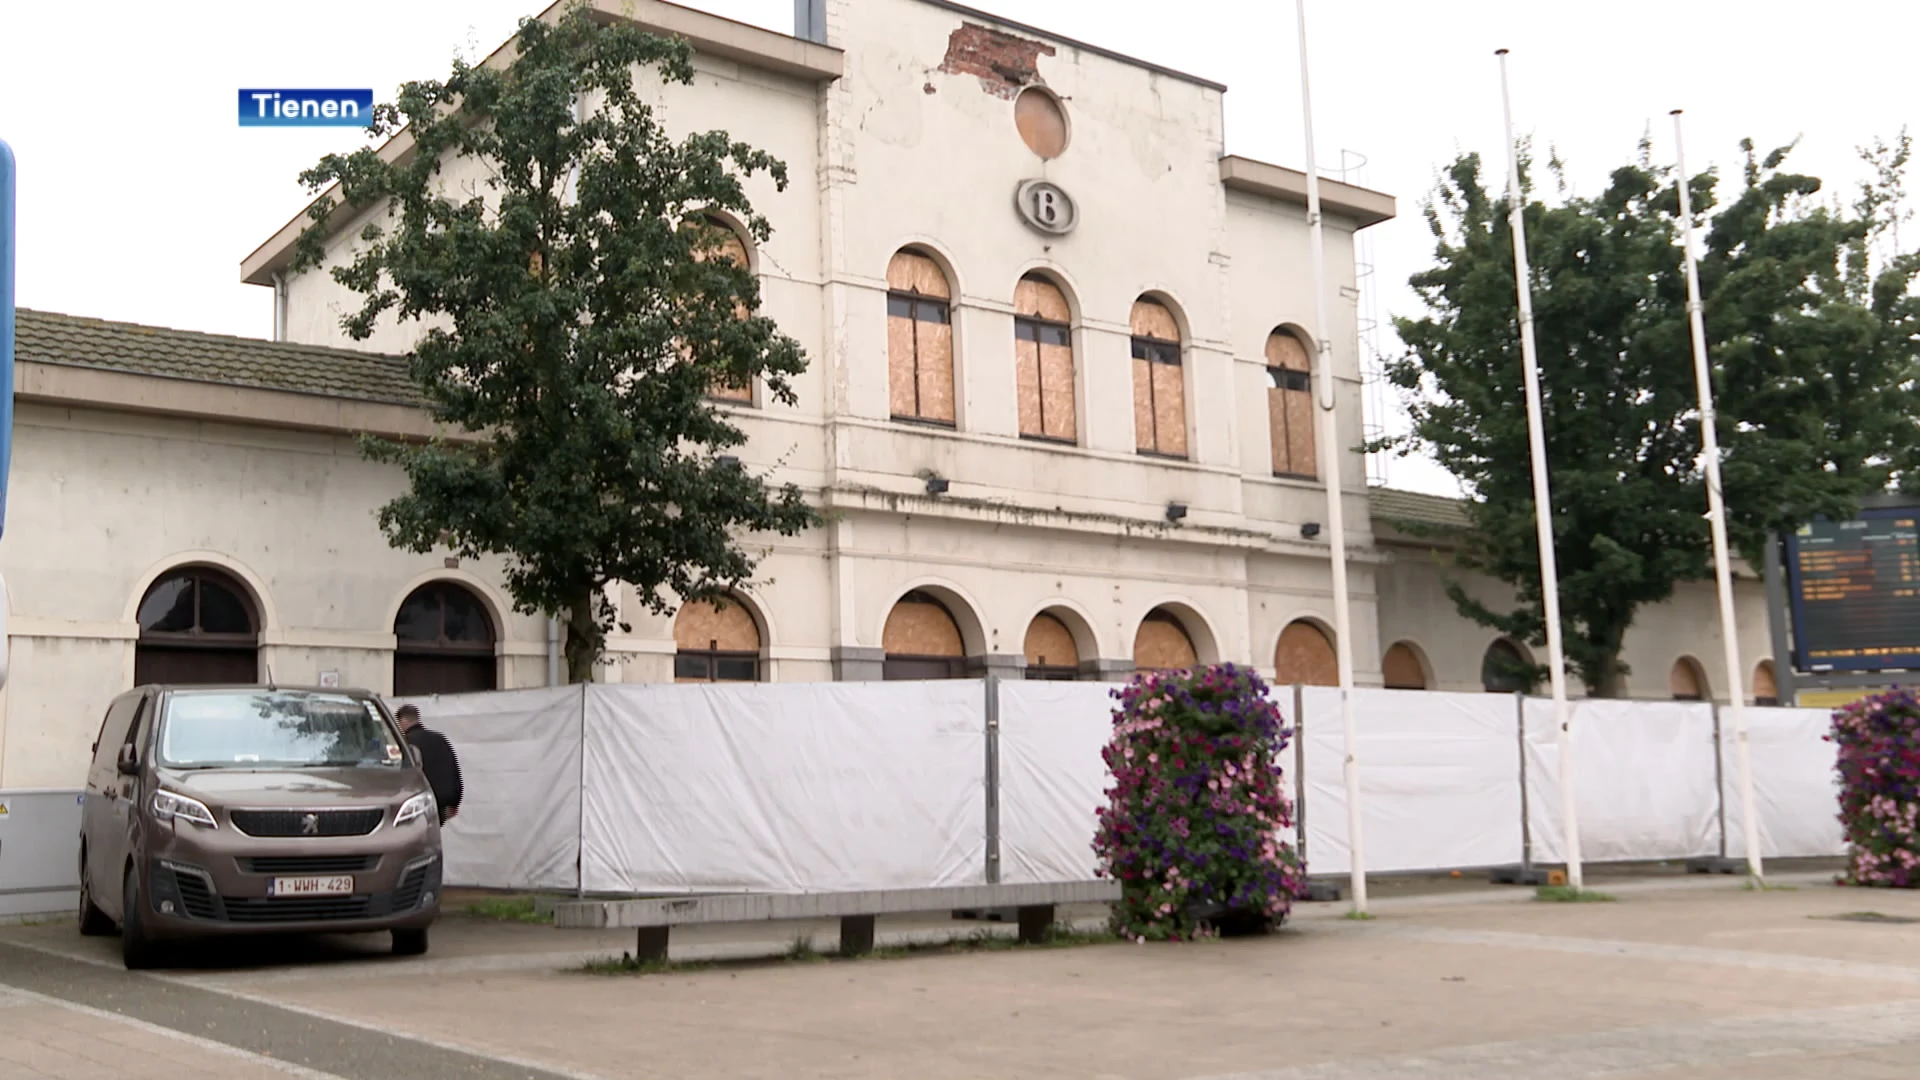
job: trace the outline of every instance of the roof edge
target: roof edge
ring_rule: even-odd
[[[594,17],[605,23],[626,23],[647,31],[686,39],[696,52],[728,59],[749,66],[814,82],[831,82],[842,77],[845,67],[843,49],[812,42],[662,0],[589,0]],[[339,185],[334,183],[241,261],[240,280],[244,284],[267,285],[291,262],[293,246],[309,221],[312,207],[339,194]],[[415,154],[415,139],[410,129],[401,129],[375,151],[388,164],[403,164]],[[500,71],[517,59],[516,38],[510,38],[477,66]],[[330,235],[338,232],[360,208],[338,207],[325,224]],[[554,23],[575,0],[557,0],[535,18]]]
[[[1305,172],[1236,155],[1225,155],[1219,161],[1220,180],[1229,189],[1303,206],[1307,204],[1307,176]],[[1391,195],[1339,181],[1322,179],[1319,186],[1322,206],[1328,212],[1355,222],[1357,228],[1364,228],[1397,217],[1397,201]]]
[[[919,0],[925,4],[968,17],[994,23],[1010,30],[1039,37],[1075,49],[1223,93],[1228,89],[1226,85],[1112,50],[1067,37],[949,0]]]

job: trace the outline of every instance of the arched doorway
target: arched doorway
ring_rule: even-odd
[[[1035,617],[1027,629],[1024,645],[1026,663],[1025,678],[1031,680],[1070,681],[1078,678],[1080,659],[1076,642],[1069,628],[1056,616],[1043,612]]]
[[[1514,643],[1502,637],[1490,644],[1483,655],[1481,678],[1484,690],[1493,693],[1525,693],[1533,690],[1535,681],[1531,674],[1532,660]]]
[[[883,629],[883,679],[891,681],[963,678],[965,674],[965,646],[959,625],[945,604],[929,593],[917,590],[906,593],[892,608]]]
[[[1134,645],[1134,658],[1137,671],[1144,673],[1192,668],[1198,664],[1197,653],[1191,637],[1184,625],[1173,613],[1163,608],[1156,608],[1145,616],[1137,630]]]
[[[1669,687],[1672,698],[1677,701],[1703,701],[1708,699],[1708,683],[1699,662],[1690,656],[1684,656],[1676,660],[1670,671]]]
[[[484,602],[470,590],[452,581],[435,581],[414,590],[403,603],[395,621],[394,695],[399,697],[484,691],[497,688],[496,632]]]
[[[1399,642],[1391,646],[1384,656],[1382,664],[1383,684],[1387,689],[1416,690],[1428,690],[1426,668],[1419,648],[1409,642]]]
[[[1779,694],[1773,662],[1769,659],[1761,661],[1756,665],[1753,676],[1753,689],[1754,705],[1762,707],[1774,707],[1780,704]]]
[[[758,625],[751,612],[737,598],[729,597],[723,601],[701,600],[684,604],[675,616],[674,629],[676,648],[674,667],[675,682],[754,682],[760,679],[761,636]]]
[[[150,587],[138,607],[139,636],[135,656],[135,684],[192,684],[241,685],[259,682],[259,621],[249,592],[227,573],[208,567],[182,567],[163,576]]]
[[[1338,669],[1334,647],[1327,634],[1316,625],[1304,620],[1296,620],[1284,627],[1275,650],[1276,685],[1338,686]]]

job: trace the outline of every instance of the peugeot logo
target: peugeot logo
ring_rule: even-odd
[[[317,814],[309,813],[302,816],[301,827],[303,835],[318,835],[320,830],[320,822]]]

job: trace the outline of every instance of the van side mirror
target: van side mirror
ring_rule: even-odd
[[[136,748],[130,744],[121,746],[117,759],[117,770],[122,775],[137,775],[140,767]]]

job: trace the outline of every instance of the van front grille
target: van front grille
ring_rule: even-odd
[[[231,810],[228,815],[237,830],[252,837],[357,836],[370,834],[382,821],[386,812],[378,807],[341,810]]]
[[[319,921],[352,919],[385,913],[371,911],[373,897],[362,895],[343,897],[269,898],[226,898],[225,905],[228,919],[233,922],[253,923]]]
[[[271,875],[316,875],[354,873],[373,870],[379,865],[380,855],[258,856],[237,858],[241,872]]]

